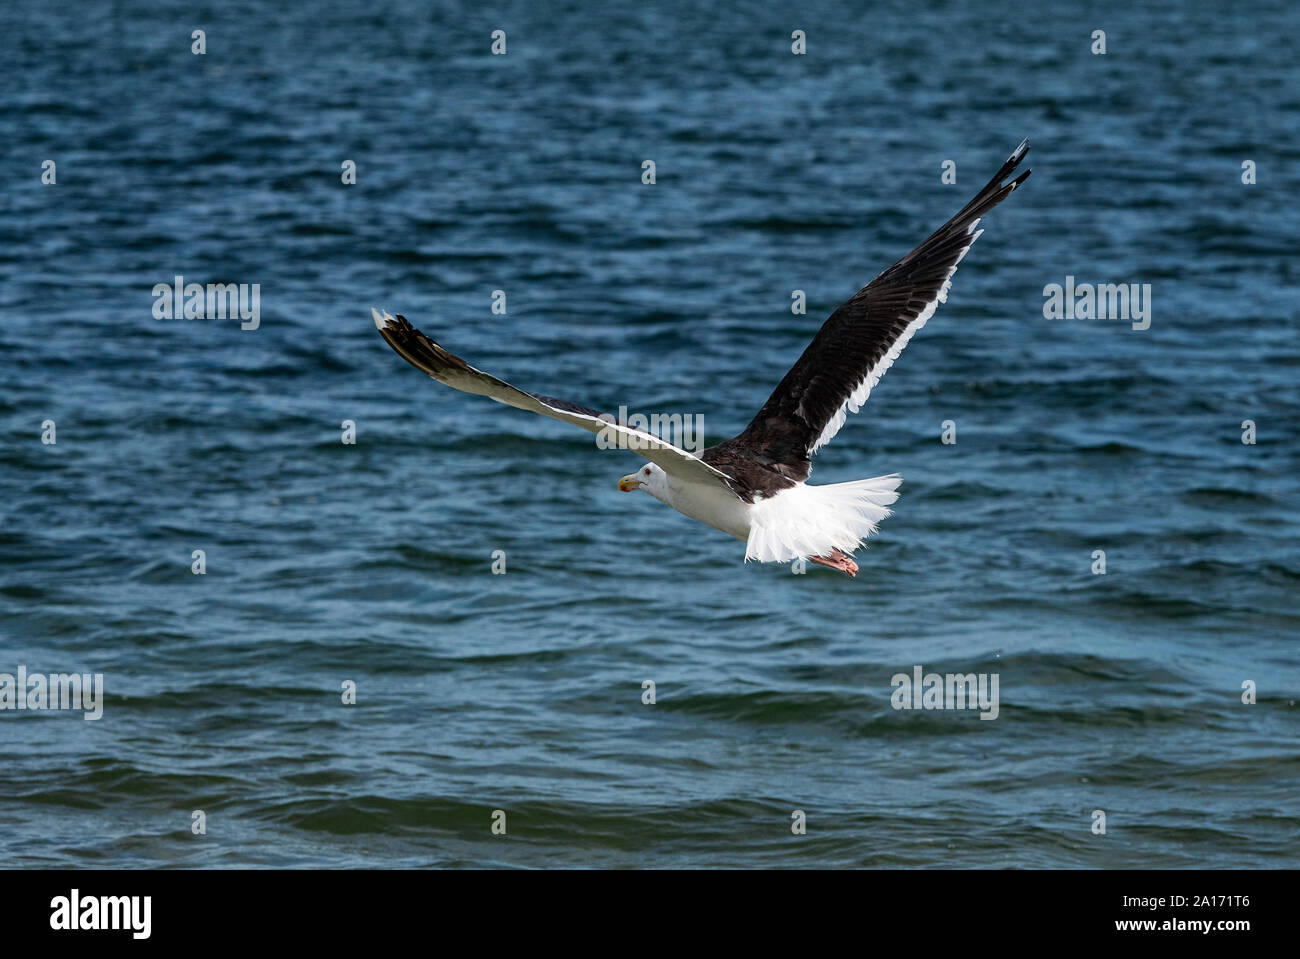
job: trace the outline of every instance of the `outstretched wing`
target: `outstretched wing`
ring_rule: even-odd
[[[520,390],[497,378],[471,366],[459,357],[449,352],[415,328],[402,315],[394,316],[372,310],[372,317],[383,338],[400,356],[431,377],[457,390],[488,397],[500,403],[575,425],[595,434],[604,433],[617,447],[631,450],[659,466],[675,478],[686,481],[730,487],[729,478],[691,453],[646,432],[617,423],[615,417],[578,404]]]
[[[744,447],[751,457],[795,481],[805,479],[811,470],[810,456],[837,434],[849,412],[857,412],[873,388],[911,339],[946,298],[956,267],[982,230],[975,230],[980,218],[1001,202],[1031,174],[1029,169],[1007,184],[1003,183],[1028,152],[1028,140],[1022,142],[986,186],[959,212],[920,245],[882,273],[838,309],[830,317],[743,433],[722,445]]]

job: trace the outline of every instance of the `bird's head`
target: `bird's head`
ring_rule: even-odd
[[[651,463],[647,463],[636,472],[622,477],[619,482],[618,489],[624,492],[630,492],[640,489],[661,500],[667,495],[667,475],[661,467]]]

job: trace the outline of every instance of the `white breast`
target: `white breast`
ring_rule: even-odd
[[[682,482],[673,478],[670,482],[664,502],[685,515],[743,541],[748,541],[751,526],[750,517],[752,506],[743,502],[728,489],[712,483]]]

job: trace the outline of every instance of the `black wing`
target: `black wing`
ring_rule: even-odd
[[[1003,185],[1028,152],[1027,139],[1017,148],[986,186],[958,213],[910,253],[875,278],[831,315],[743,433],[703,453],[704,460],[744,480],[746,472],[754,474],[751,485],[780,487],[804,480],[811,471],[810,456],[836,434],[850,411],[855,413],[910,339],[945,299],[955,268],[979,234],[974,230],[979,218],[1001,202],[1029,176],[1030,169]]]

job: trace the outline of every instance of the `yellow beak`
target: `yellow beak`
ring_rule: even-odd
[[[642,484],[635,474],[630,474],[621,478],[618,484],[618,489],[623,492],[630,492],[639,488]]]

